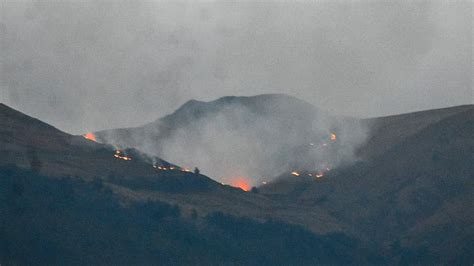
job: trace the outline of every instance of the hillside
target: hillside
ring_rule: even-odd
[[[116,157],[117,151],[111,146],[96,143],[79,136],[72,136],[29,116],[25,115],[2,104],[0,108],[0,152],[6,156],[0,162],[0,166],[15,165],[24,169],[31,169],[41,174],[53,177],[58,176],[77,176],[87,180],[97,179],[106,180],[119,176],[114,182],[128,182],[140,180],[144,184],[153,183],[167,189],[188,189],[197,184],[203,187],[216,187],[220,185],[216,182],[202,175],[196,175],[180,171],[158,171],[153,167],[153,163],[169,167],[171,164],[156,157],[148,157],[135,150],[120,150],[121,157],[126,154],[131,160],[127,161]]]
[[[3,105],[0,105],[0,152],[5,155],[0,164],[0,254],[0,262],[7,264],[30,264],[35,261],[51,264],[97,264],[112,263],[145,264],[158,261],[168,264],[192,264],[199,259],[204,264],[228,263],[238,261],[244,264],[296,263],[301,264],[387,264],[464,264],[473,260],[472,248],[474,236],[472,205],[474,146],[474,106],[464,106],[358,121],[351,118],[332,118],[339,122],[329,131],[337,133],[337,139],[329,143],[325,155],[340,154],[349,132],[340,123],[371,125],[365,144],[358,147],[359,159],[332,169],[320,177],[310,176],[316,169],[300,167],[298,177],[285,170],[277,179],[249,192],[223,185],[203,175],[186,172],[177,165],[154,156],[142,154],[139,150],[122,148],[118,158],[113,145],[96,143],[81,136],[73,136]],[[250,108],[255,102],[262,103],[261,99],[228,97],[211,103],[217,108],[211,112],[207,103],[191,102],[173,114],[148,125],[183,123],[170,129],[181,131],[197,120],[196,126],[203,123],[201,116],[213,119],[230,105],[237,104],[240,113],[242,101]],[[282,125],[290,120],[298,126],[281,131],[287,134],[307,122],[292,118],[295,112],[280,116]],[[258,106],[259,123],[267,114],[276,114],[275,99],[271,99],[269,107]],[[296,158],[314,159],[304,145],[291,150]],[[287,106],[301,105],[302,110],[317,110],[296,99],[276,96],[278,100],[291,101]],[[232,106],[229,111],[217,116],[225,120],[236,113]],[[304,143],[327,138],[326,128],[316,139],[304,139]],[[205,110],[199,116],[184,120],[201,109]],[[192,133],[197,135],[202,127],[194,127]]]
[[[367,139],[367,142],[362,146],[358,152],[360,157],[369,159],[374,158],[388,150],[405,139],[429,126],[442,120],[473,109],[473,105],[465,105],[463,106],[459,106],[433,110],[421,111],[412,113],[375,118],[365,119],[361,121],[370,129],[370,135]]]
[[[322,207],[338,219],[349,224],[362,235],[375,242],[381,243],[402,260],[402,247],[409,247],[417,250],[412,256],[430,257],[435,261],[443,261],[450,264],[457,260],[462,261],[472,260],[473,254],[469,250],[473,243],[474,235],[472,224],[474,217],[472,210],[474,179],[474,106],[463,106],[458,107],[370,120],[374,127],[373,135],[361,149],[371,156],[354,165],[332,171],[322,179],[315,181],[309,178],[296,179],[292,176],[281,176],[279,180],[260,189],[263,194],[282,201],[297,202],[301,205]],[[398,251],[394,251],[392,247],[397,247]]]
[[[173,245],[189,251],[197,258],[201,255],[203,245],[212,250],[219,250],[219,246],[230,246],[217,257],[211,257],[202,260],[210,263],[230,261],[237,259],[250,264],[253,260],[270,263],[275,258],[286,259],[275,255],[254,256],[258,253],[274,254],[278,252],[290,259],[307,247],[292,243],[293,248],[274,239],[295,238],[295,234],[323,249],[346,254],[348,258],[356,257],[355,239],[341,233],[342,227],[329,215],[316,208],[302,209],[293,204],[282,204],[259,195],[222,185],[202,175],[182,171],[179,167],[159,159],[146,156],[135,150],[122,150],[120,154],[132,160],[117,159],[114,147],[96,143],[79,136],[73,136],[3,105],[0,113],[0,141],[2,154],[9,155],[0,164],[1,188],[0,195],[2,199],[0,229],[0,260],[16,264],[30,263],[36,259],[48,264],[53,261],[68,263],[98,263],[99,259],[109,263],[120,259],[132,263],[147,263],[162,259],[170,263],[186,256],[171,251]],[[150,242],[165,243],[166,247],[153,249],[154,255],[140,248],[142,237],[120,236],[128,228],[143,236],[155,233],[157,239],[146,239]],[[341,261],[336,254],[310,253],[306,250],[302,262]],[[105,248],[103,256],[83,256],[88,253],[95,254],[104,243],[110,245],[115,238],[122,239],[115,249]],[[77,239],[89,226],[79,221],[92,221],[96,229]],[[187,246],[189,238],[200,239],[203,243]],[[167,171],[154,168],[152,163],[159,163],[167,167]],[[252,233],[262,234],[260,241],[253,243]],[[123,258],[135,252],[140,252],[140,258]],[[229,238],[236,239],[235,247],[226,242]],[[239,247],[253,245],[251,249],[242,252]],[[169,228],[170,232],[164,235],[160,227]],[[152,221],[156,215],[169,218]],[[32,228],[28,235],[20,228]],[[240,232],[242,226],[250,230]],[[141,220],[148,220],[147,224],[142,224]]]
[[[474,234],[471,224],[474,219],[472,212],[467,212],[472,201],[474,138],[473,122],[474,118],[474,106],[469,105],[368,119],[340,118],[323,114],[314,107],[280,95],[270,97],[264,95],[252,97],[227,97],[211,102],[190,101],[172,114],[140,128],[128,129],[129,137],[136,137],[138,132],[146,132],[141,135],[150,137],[145,143],[157,144],[156,149],[160,148],[160,141],[172,139],[176,131],[183,130],[197,136],[207,129],[203,126],[189,127],[189,124],[203,125],[223,118],[235,128],[243,127],[241,123],[225,111],[236,105],[255,111],[258,115],[272,120],[275,109],[269,112],[261,111],[276,108],[283,124],[288,123],[283,135],[299,134],[301,142],[294,142],[292,148],[284,151],[289,155],[284,157],[287,163],[290,157],[300,162],[289,164],[281,163],[282,167],[275,181],[260,186],[260,195],[279,203],[297,205],[297,209],[317,210],[328,214],[350,234],[370,243],[380,243],[386,253],[397,258],[400,263],[418,256],[431,261],[455,262],[472,258],[472,253],[467,251],[473,242]],[[359,134],[366,133],[362,142],[352,147],[356,160],[341,165],[319,175],[318,167],[305,162],[320,159],[322,154],[326,157],[325,162],[334,162],[344,149],[339,148],[353,140],[351,133]],[[307,143],[319,143],[325,136],[305,132],[306,126],[319,124],[330,125],[328,131],[337,133],[337,141],[328,145],[329,153],[308,153]],[[157,125],[166,125],[166,130],[149,130]],[[292,115],[306,120],[300,124],[291,119]],[[436,238],[436,241],[422,241],[427,237]],[[277,130],[273,123],[269,123],[270,130]],[[115,134],[121,131],[110,131],[101,134]],[[276,105],[271,97],[276,97],[280,102]],[[313,222],[301,222],[312,228]],[[262,143],[266,141],[257,138],[253,142]],[[136,143],[121,143],[125,145],[141,145]],[[298,176],[289,173],[297,169]],[[279,109],[280,105],[293,107]],[[293,106],[305,106],[298,110]],[[351,131],[352,127],[363,131]],[[159,134],[166,131],[166,137]],[[282,135],[277,139],[286,140]],[[245,120],[243,124],[252,124]],[[456,229],[447,230],[451,226]],[[219,163],[220,158],[214,158]]]

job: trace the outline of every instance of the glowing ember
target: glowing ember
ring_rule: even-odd
[[[165,171],[169,170],[172,171],[174,170],[188,173],[193,172],[187,168],[178,168],[174,166],[171,166],[167,168],[168,167],[162,166],[153,165],[154,168],[160,170]]]
[[[184,172],[189,172],[187,173],[191,172],[191,170],[186,168],[182,168],[181,171]]]
[[[300,176],[300,173],[299,173],[295,171],[294,171],[290,173],[294,176]]]
[[[337,137],[335,133],[331,133],[330,138],[331,141],[336,141],[337,139]]]
[[[320,178],[324,176],[324,172],[319,172],[315,174],[316,179],[317,178]]]
[[[245,191],[249,191],[251,188],[251,187],[247,179],[243,177],[235,177],[230,183],[231,186],[240,188],[241,189]]]
[[[96,137],[93,133],[88,133],[82,136],[87,139],[92,141],[97,142]]]
[[[116,150],[114,156],[116,158],[121,159],[127,161],[133,160],[132,159],[132,158],[122,154],[122,151],[118,150]]]

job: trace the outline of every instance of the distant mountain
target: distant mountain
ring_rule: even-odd
[[[247,97],[224,97],[211,102],[189,101],[179,108],[173,113],[155,121],[140,127],[109,130],[95,133],[99,142],[107,143],[123,147],[132,147],[157,156],[185,165],[197,165],[212,177],[225,183],[231,183],[236,176],[244,177],[254,186],[271,177],[292,169],[309,168],[324,168],[352,160],[353,151],[363,140],[365,132],[358,120],[347,117],[336,117],[322,111],[302,100],[283,94],[267,94]],[[323,143],[330,143],[330,138],[332,133],[337,133],[341,140],[348,140],[342,145],[333,145],[320,148]]]

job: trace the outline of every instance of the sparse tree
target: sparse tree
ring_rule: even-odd
[[[197,175],[200,174],[200,170],[196,167],[195,166],[194,173],[195,174]]]
[[[251,192],[254,193],[258,194],[259,192],[258,188],[254,186],[254,187],[251,188]]]

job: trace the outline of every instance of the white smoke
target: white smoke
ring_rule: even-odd
[[[230,183],[237,177],[245,177],[254,186],[288,171],[297,170],[315,171],[327,167],[333,168],[357,160],[354,152],[366,139],[366,130],[358,120],[350,118],[336,118],[318,110],[308,103],[291,97],[280,95],[265,95],[252,97],[227,97],[208,103],[194,101],[192,105],[187,105],[166,118],[138,129],[126,130],[129,133],[118,136],[117,131],[104,135],[108,142],[120,142],[125,146],[131,146],[151,155],[159,157],[187,168],[198,167],[205,174],[223,183]],[[330,141],[331,132],[337,134],[337,141]]]

